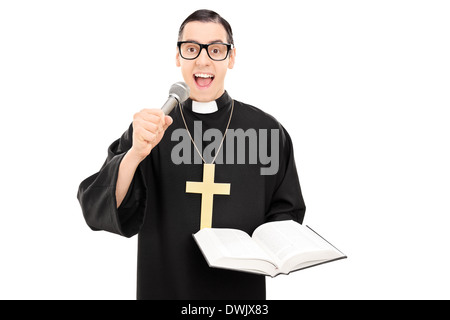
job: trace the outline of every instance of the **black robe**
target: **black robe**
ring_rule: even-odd
[[[116,208],[115,189],[120,161],[132,145],[132,126],[109,147],[107,159],[99,171],[81,182],[77,195],[86,222],[92,230],[103,230],[128,237],[138,234],[137,299],[266,299],[265,276],[229,270],[210,268],[191,235],[199,230],[200,218],[201,194],[186,193],[186,181],[203,181],[203,165],[190,140],[190,155],[180,152],[180,137],[172,136],[173,131],[185,127],[178,107],[171,112],[174,122],[166,131],[162,140],[140,164],[125,198],[120,207]],[[238,228],[251,234],[255,228],[267,221],[292,219],[302,224],[305,212],[305,207],[298,178],[291,139],[286,130],[271,116],[255,107],[236,101],[229,129],[256,130],[267,129],[266,139],[268,146],[267,154],[276,149],[271,144],[270,134],[274,129],[279,131],[279,167],[276,174],[262,175],[260,169],[269,166],[258,159],[257,163],[250,163],[250,153],[246,151],[244,164],[238,162],[238,142],[234,144],[234,162],[227,158],[227,137],[219,154],[224,153],[216,160],[215,183],[231,183],[230,195],[214,195],[212,227]],[[231,110],[231,98],[226,91],[217,101],[218,111],[208,114],[200,114],[192,111],[192,99],[183,102],[183,110],[187,125],[194,139],[194,121],[201,121],[202,131],[215,127],[224,133]],[[175,164],[172,160],[172,149],[177,156],[190,156],[188,163]],[[204,140],[203,149],[213,142]]]

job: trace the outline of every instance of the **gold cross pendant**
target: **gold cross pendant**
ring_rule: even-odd
[[[202,194],[201,209],[200,229],[212,227],[213,201],[213,197],[215,194],[220,195],[230,195],[230,183],[214,183],[215,168],[215,164],[204,164],[203,171],[203,182],[198,182],[186,181],[186,193],[198,193]]]

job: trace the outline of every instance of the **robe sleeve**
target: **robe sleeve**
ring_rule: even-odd
[[[107,158],[99,171],[82,181],[78,190],[77,197],[81,207],[85,221],[90,228],[95,231],[102,230],[128,237],[137,234],[142,224],[145,210],[146,196],[146,188],[142,173],[141,163],[137,170],[126,195],[118,209],[115,194],[119,168],[121,162],[125,154],[132,147],[132,126],[130,125],[129,129],[117,140],[112,143],[108,149],[108,153]]]
[[[287,131],[280,125],[279,169],[276,175],[276,186],[272,195],[268,212],[266,212],[266,221],[293,220],[302,223],[303,221],[306,209],[300,185],[299,179],[295,162],[292,141]]]

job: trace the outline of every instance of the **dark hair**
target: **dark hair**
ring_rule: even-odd
[[[186,18],[184,22],[181,24],[178,35],[178,41],[181,41],[182,39],[184,29],[187,23],[196,21],[203,22],[209,22],[218,23],[223,26],[227,33],[227,42],[234,45],[232,29],[229,23],[217,13],[210,10],[202,9],[194,12]]]

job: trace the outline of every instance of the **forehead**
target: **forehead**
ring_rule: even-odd
[[[218,41],[226,42],[227,38],[227,34],[225,29],[220,23],[208,22],[204,22],[194,21],[188,23],[185,27],[183,33],[183,41],[196,41],[202,43],[208,43]]]

